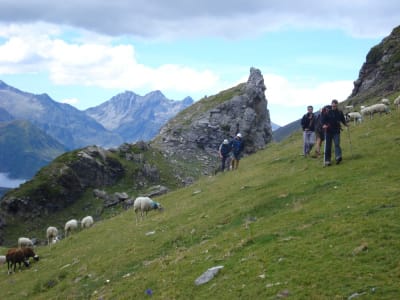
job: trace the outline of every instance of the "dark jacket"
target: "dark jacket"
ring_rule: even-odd
[[[337,134],[340,133],[341,127],[341,122],[345,125],[347,125],[343,112],[337,109],[336,110],[330,109],[323,113],[322,112],[321,121],[322,125],[327,125],[327,133],[333,134]]]
[[[244,144],[242,139],[240,138],[234,138],[231,142],[233,154],[235,155],[239,155],[243,150],[244,148]]]
[[[223,157],[227,157],[231,151],[232,150],[232,146],[231,143],[225,144],[222,143],[219,148],[220,153]]]
[[[301,120],[301,124],[303,131],[307,130],[311,131],[315,131],[315,114],[313,113],[308,113],[304,115],[303,116]]]

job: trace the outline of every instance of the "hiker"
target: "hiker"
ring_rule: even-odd
[[[325,141],[324,162],[324,166],[330,166],[331,164],[332,140],[335,145],[335,154],[336,164],[339,164],[342,160],[342,153],[340,145],[340,139],[341,123],[343,123],[347,128],[348,124],[346,122],[343,112],[338,109],[338,102],[335,98],[331,103],[331,107],[325,107],[322,113],[321,119],[322,127],[325,133]]]
[[[227,139],[224,139],[223,143],[219,146],[219,154],[221,161],[221,170],[223,173],[225,169],[225,165],[227,160],[230,156],[231,150],[232,150],[232,146]],[[229,163],[228,161],[227,168],[229,171]]]
[[[244,147],[244,143],[242,139],[242,135],[241,133],[237,133],[235,137],[231,142],[232,148],[232,152],[231,169],[234,170],[238,168],[240,159],[241,159],[242,154]]]
[[[315,155],[313,155],[317,158],[319,158],[321,153],[321,147],[322,143],[325,139],[325,136],[324,131],[322,127],[321,119],[321,115],[323,110],[323,108],[321,108],[318,115],[316,115],[315,120],[315,128],[316,142]]]
[[[312,148],[315,142],[315,116],[313,112],[313,107],[308,105],[307,109],[307,113],[303,115],[303,116],[301,120],[301,124],[303,131],[303,153],[306,158],[309,155]]]

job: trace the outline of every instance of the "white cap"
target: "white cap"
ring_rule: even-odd
[[[229,144],[229,141],[226,139],[224,139],[223,144]]]
[[[242,134],[240,132],[239,134],[238,132],[237,137],[242,138]]]

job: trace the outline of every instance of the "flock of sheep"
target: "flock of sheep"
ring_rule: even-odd
[[[354,124],[358,123],[362,123],[363,117],[369,116],[369,118],[372,118],[374,114],[378,113],[380,114],[385,113],[389,113],[390,111],[390,100],[385,98],[384,98],[379,101],[381,102],[368,106],[361,106],[361,108],[360,112],[352,111],[354,108],[352,105],[344,107],[347,111],[351,111],[345,114],[347,122],[348,121],[354,121]],[[393,102],[394,106],[398,109],[400,109],[400,96],[398,96]]]
[[[30,263],[29,259],[32,257],[35,261],[39,261],[39,256],[35,254],[34,249],[33,251],[34,244],[31,239],[24,237],[20,237],[18,240],[18,248],[10,248],[5,255],[0,256],[0,265],[7,263],[8,274],[16,270],[16,265],[18,264],[21,270],[21,263],[26,267],[30,267]],[[136,224],[139,218],[142,220],[150,210],[164,210],[160,203],[154,201],[148,197],[136,197],[134,204],[134,209],[136,217]],[[75,219],[71,219],[65,223],[64,230],[65,238],[78,228],[80,223],[82,229],[89,228],[94,224],[94,220],[92,216],[86,216],[79,222]],[[48,245],[54,244],[60,240],[58,229],[53,226],[49,226],[46,231],[46,236]]]

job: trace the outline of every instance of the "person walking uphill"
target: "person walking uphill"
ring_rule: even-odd
[[[332,140],[335,145],[335,154],[336,164],[339,164],[342,160],[342,153],[340,145],[340,139],[341,123],[343,123],[347,128],[348,124],[346,122],[343,112],[338,109],[338,101],[334,99],[331,103],[330,109],[325,107],[321,117],[322,128],[324,129],[325,133],[325,141],[324,166],[331,166]]]
[[[303,131],[303,153],[305,157],[309,155],[313,146],[315,142],[315,116],[313,112],[313,107],[308,105],[307,109],[307,113],[303,115],[302,119],[301,120],[301,124]]]
[[[219,154],[221,161],[221,171],[223,172],[225,169],[225,165],[227,160],[230,155],[232,148],[232,146],[227,139],[224,139],[223,143],[220,145],[219,150]],[[229,171],[229,163],[227,166],[227,167]]]
[[[232,149],[232,157],[231,166],[232,170],[234,170],[238,168],[240,159],[241,159],[242,154],[244,147],[244,142],[243,142],[241,133],[237,133],[237,134],[233,140],[231,141]]]

